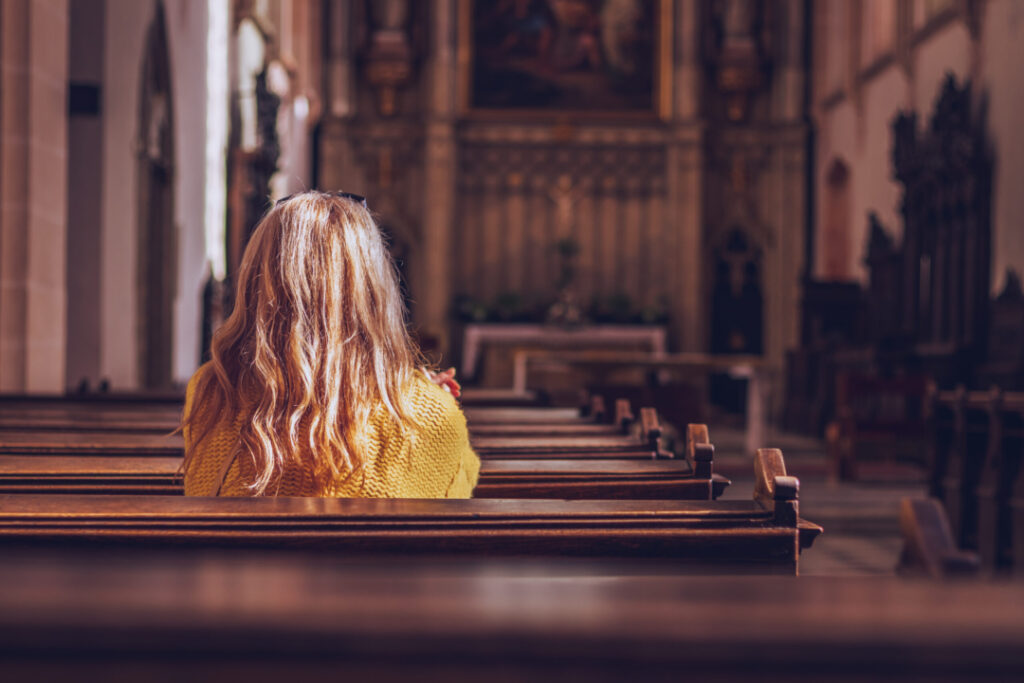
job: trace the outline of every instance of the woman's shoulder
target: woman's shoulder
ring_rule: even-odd
[[[194,391],[201,379],[207,375],[207,373],[212,372],[212,361],[207,361],[199,366],[194,372],[187,383],[186,389],[186,393]]]
[[[432,424],[436,425],[454,422],[465,429],[465,418],[455,398],[447,391],[429,379],[423,371],[416,372],[409,393],[410,401],[415,412],[414,419],[423,426],[428,427]]]

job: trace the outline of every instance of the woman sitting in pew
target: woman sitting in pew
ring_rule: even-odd
[[[182,427],[185,444],[184,477],[185,495],[437,498],[469,498],[478,479],[479,459],[470,447],[465,419],[451,393],[458,391],[449,374],[424,371],[419,351],[407,331],[395,267],[362,196],[309,191],[279,200],[255,228],[240,267],[233,313],[213,337],[210,360],[189,381]]]

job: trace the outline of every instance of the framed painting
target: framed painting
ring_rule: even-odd
[[[672,0],[460,0],[459,52],[461,105],[465,115],[581,116],[669,117],[671,101]]]

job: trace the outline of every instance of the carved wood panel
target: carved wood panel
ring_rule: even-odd
[[[620,139],[576,141],[562,144],[518,139],[493,140],[475,130],[460,146],[457,192],[455,292],[488,301],[514,293],[524,307],[541,307],[557,296],[560,267],[559,244],[570,238],[577,246],[575,291],[585,306],[597,299],[624,295],[636,309],[657,305],[660,298],[671,295],[669,279],[675,256],[665,245],[672,244],[673,221],[666,213],[667,153],[661,137],[637,135],[630,142]]]

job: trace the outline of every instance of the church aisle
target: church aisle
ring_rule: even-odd
[[[769,434],[769,445],[781,448],[786,457],[787,469],[801,480],[800,515],[822,525],[826,530],[815,543],[814,551],[801,558],[801,576],[893,576],[903,547],[899,524],[900,501],[905,498],[922,498],[926,496],[924,485],[915,483],[837,482],[829,480],[827,459],[824,442],[809,437],[774,431]],[[715,429],[715,469],[728,475],[733,483],[725,492],[722,499],[740,499],[749,491],[753,481],[749,471],[752,461],[742,453],[743,431],[723,425]]]

